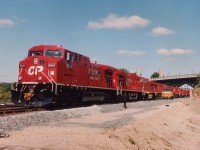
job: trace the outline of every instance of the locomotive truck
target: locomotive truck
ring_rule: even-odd
[[[53,45],[39,45],[33,47],[29,49],[27,57],[19,62],[19,66],[18,81],[16,87],[12,92],[12,102],[18,105],[22,105],[39,107],[51,104],[60,105],[69,105],[75,102],[80,102],[85,99],[92,99],[99,98],[104,101],[120,101],[124,92],[127,92],[129,96],[129,99],[146,99],[150,98],[153,99],[160,98],[165,85],[159,83],[153,82],[148,81],[148,79],[138,76],[136,74],[127,72],[123,70],[118,69],[108,65],[98,64],[95,62],[90,62],[89,57],[80,54],[69,50],[61,46]]]

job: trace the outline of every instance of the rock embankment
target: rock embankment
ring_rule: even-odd
[[[198,99],[196,98],[200,98],[200,87],[198,87],[192,90],[192,94],[193,98]]]

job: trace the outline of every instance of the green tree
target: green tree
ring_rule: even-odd
[[[127,69],[123,68],[119,69],[125,72],[129,72]]]
[[[151,78],[157,78],[161,75],[157,72],[154,72],[151,76]]]

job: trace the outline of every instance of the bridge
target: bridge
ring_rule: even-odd
[[[200,79],[200,73],[195,73],[197,74],[190,74],[180,75],[164,76],[163,77],[148,79],[151,81],[153,81],[165,84],[179,87],[186,84],[194,88],[198,83],[198,82]]]

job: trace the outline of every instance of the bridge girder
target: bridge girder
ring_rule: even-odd
[[[169,79],[155,80],[153,81],[168,85],[175,86],[179,87],[185,84],[186,84],[194,88],[195,88],[195,87],[198,83],[198,82],[197,78],[178,78],[174,79]]]

